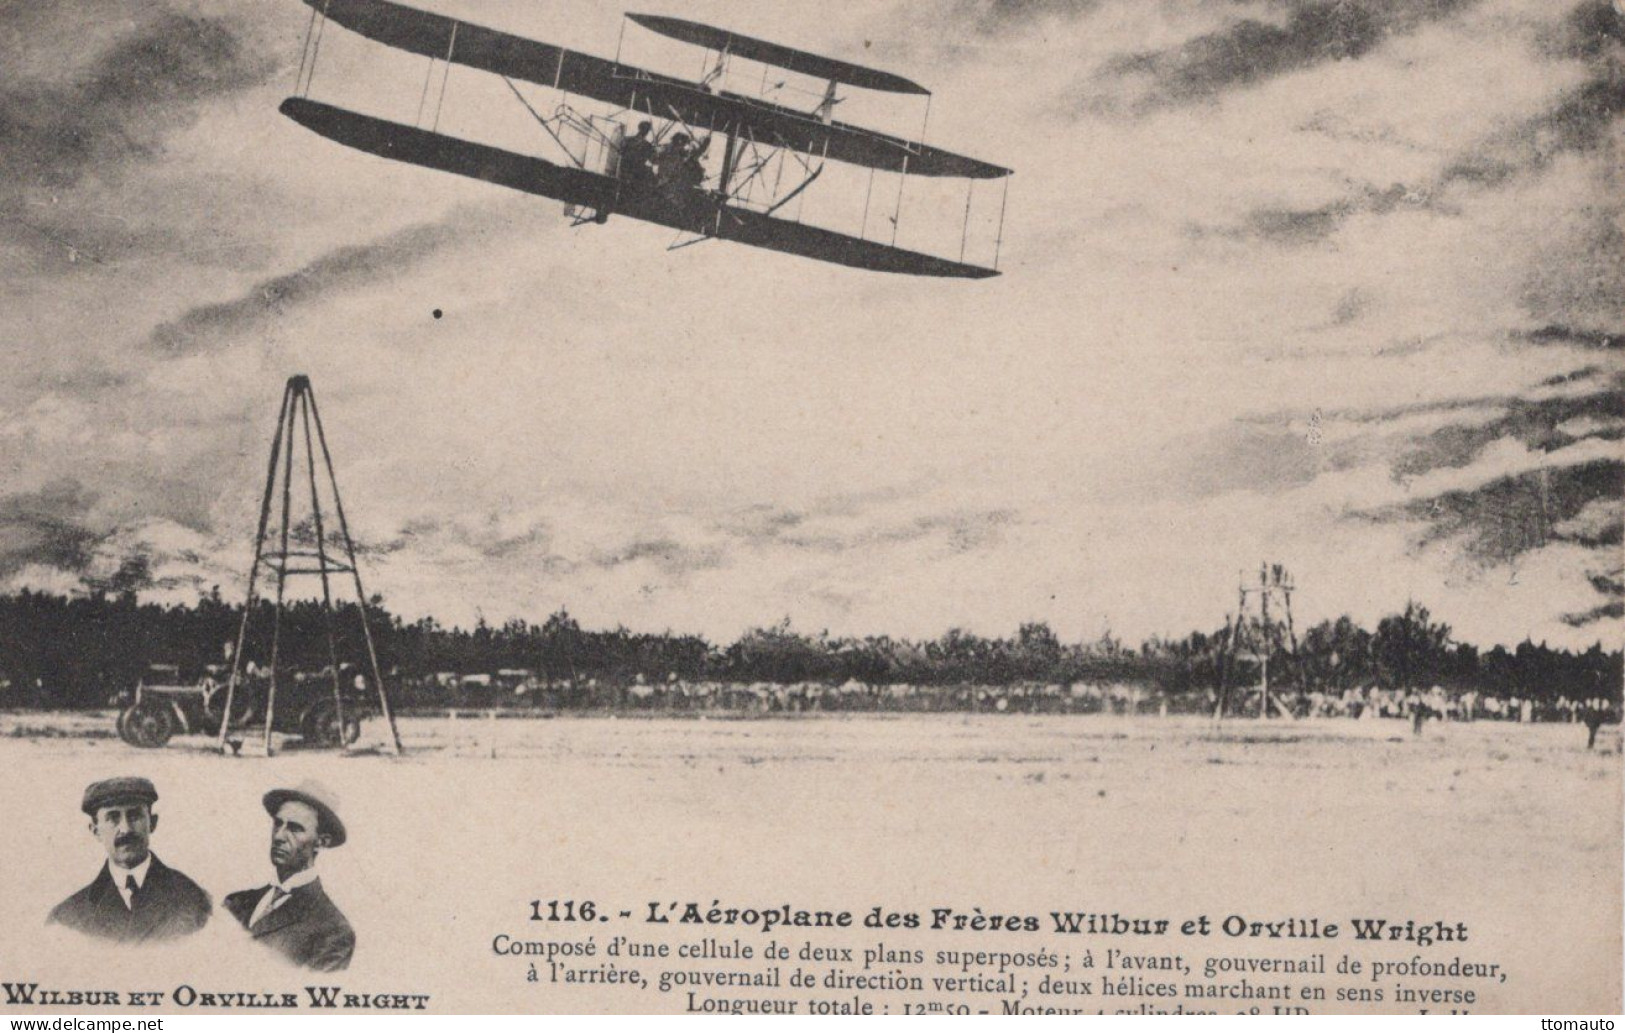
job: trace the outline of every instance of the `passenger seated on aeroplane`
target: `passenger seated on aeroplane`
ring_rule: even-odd
[[[705,170],[701,157],[707,149],[710,141],[709,137],[704,141],[687,149],[682,157],[679,167],[679,181],[684,188],[699,189],[705,180]]]
[[[676,186],[681,184],[681,177],[684,164],[690,149],[691,139],[687,133],[677,132],[660,148],[657,157],[657,175],[662,186]]]
[[[634,183],[645,183],[654,177],[655,146],[650,136],[652,124],[649,120],[640,121],[636,134],[625,139],[620,145],[618,175],[624,181]]]

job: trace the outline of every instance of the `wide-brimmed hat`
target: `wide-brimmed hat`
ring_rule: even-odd
[[[297,788],[281,788],[268,791],[262,799],[267,813],[274,817],[281,806],[288,801],[302,802],[313,808],[318,816],[317,834],[329,836],[329,848],[342,845],[347,837],[346,828],[336,812],[337,800],[325,787],[311,781],[305,781]]]
[[[158,795],[152,782],[145,778],[133,776],[122,776],[94,782],[87,786],[83,794],[81,808],[88,816],[94,818],[102,807],[121,802],[139,802],[150,806],[157,801]]]

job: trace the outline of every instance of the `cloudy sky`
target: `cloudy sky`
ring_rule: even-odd
[[[459,622],[571,611],[588,624],[732,634],[788,616],[802,629],[935,636],[953,625],[996,634],[1044,618],[1068,639],[1183,632],[1223,621],[1241,568],[1280,561],[1296,572],[1300,621],[1348,613],[1369,621],[1415,597],[1475,642],[1620,640],[1625,167],[1618,158],[1625,93],[1625,16],[1606,0],[891,0],[869,4],[650,0],[651,8],[873,64],[932,86],[929,141],[1014,167],[999,280],[903,280],[712,243],[668,253],[669,232],[623,220],[572,230],[553,203],[343,150],[276,113],[295,81],[309,10],[294,0],[78,0],[0,6],[0,505],[0,588],[135,588],[158,599],[242,590],[275,410],[287,375],[312,376],[370,583],[396,610]],[[424,94],[425,65],[327,27],[311,96],[410,123]],[[622,29],[619,11],[576,0],[420,0],[441,12],[610,57]],[[447,81],[440,129],[547,154],[547,143],[500,83],[461,68]],[[808,218],[842,218],[863,196],[833,175],[808,197]],[[901,239],[933,229],[925,189]]]

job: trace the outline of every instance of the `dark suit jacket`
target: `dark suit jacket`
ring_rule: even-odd
[[[323,890],[319,879],[294,890],[284,903],[264,917],[258,925],[250,927],[249,923],[255,909],[269,886],[233,893],[224,898],[223,905],[250,933],[254,939],[277,951],[299,966],[321,971],[347,969],[354,951],[355,935],[349,923]]]
[[[195,932],[204,926],[213,910],[209,896],[185,875],[166,866],[154,855],[143,886],[135,895],[133,907],[127,907],[105,863],[93,882],[58,905],[49,915],[48,922],[61,925],[92,936],[127,943],[169,940]]]

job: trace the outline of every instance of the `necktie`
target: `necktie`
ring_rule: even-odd
[[[253,924],[257,925],[265,920],[290,893],[278,885],[273,885],[269,899],[266,903],[263,911]]]
[[[138,892],[140,888],[133,874],[126,876],[125,885],[128,905],[132,911],[134,909]]]

